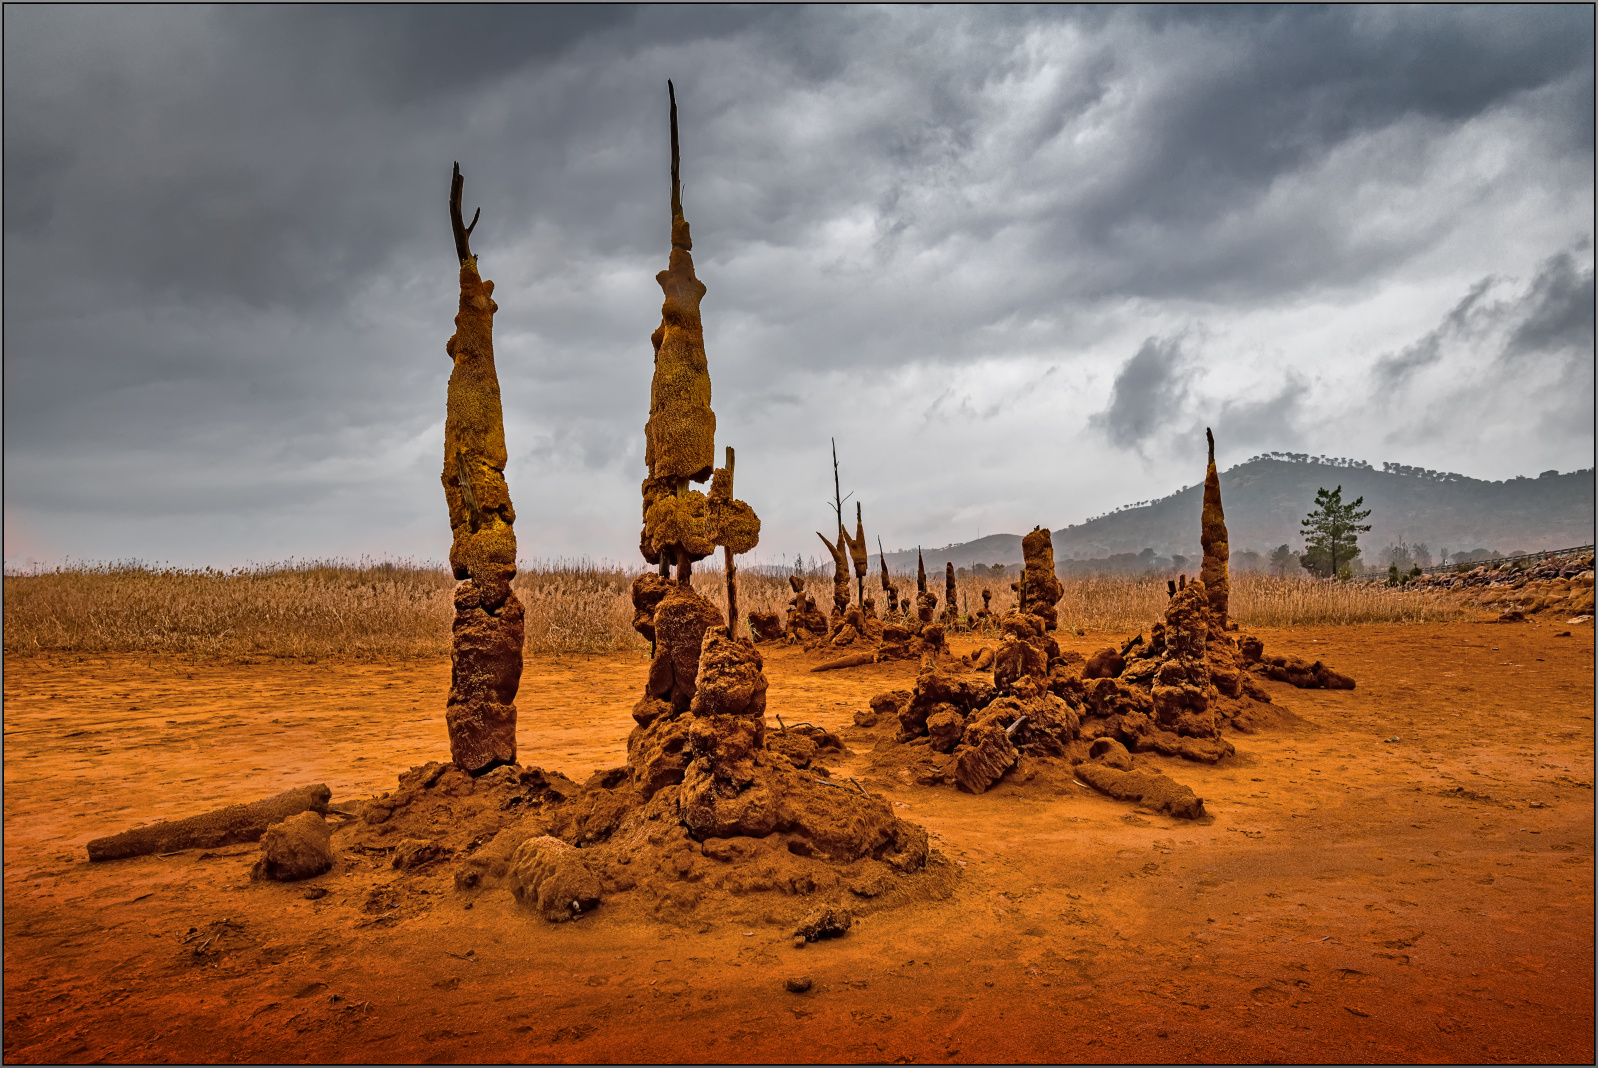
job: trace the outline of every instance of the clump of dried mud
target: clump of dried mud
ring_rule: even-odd
[[[1023,538],[1024,570],[1016,585],[1018,605],[1000,620],[1001,641],[991,660],[991,676],[963,674],[976,666],[926,655],[913,690],[879,694],[856,723],[868,730],[891,718],[898,725],[896,736],[879,740],[872,754],[873,766],[922,785],[952,785],[967,792],[982,793],[1007,776],[1030,779],[1054,765],[1081,766],[1098,757],[1084,777],[1089,785],[1114,797],[1146,803],[1185,819],[1203,815],[1202,802],[1189,789],[1160,774],[1130,767],[1131,753],[1154,753],[1214,764],[1236,753],[1223,731],[1227,725],[1247,733],[1279,718],[1261,712],[1271,699],[1250,673],[1305,687],[1353,688],[1353,680],[1322,664],[1265,655],[1261,641],[1250,636],[1233,639],[1227,617],[1227,538],[1211,435],[1202,524],[1204,580],[1173,582],[1165,616],[1153,626],[1148,642],[1140,634],[1120,648],[1106,647],[1087,658],[1063,653],[1053,636],[1062,586],[1056,576],[1050,534],[1040,527]]]
[[[584,915],[600,902],[633,905],[669,923],[752,922],[770,913],[833,907],[861,912],[949,895],[957,870],[929,848],[925,831],[893,816],[888,802],[833,782],[814,758],[800,756],[801,768],[782,747],[767,747],[758,761],[766,803],[756,818],[767,830],[762,834],[697,835],[683,817],[693,789],[671,781],[650,791],[627,767],[598,772],[579,785],[556,772],[507,765],[474,779],[452,765],[431,763],[401,775],[398,789],[365,804],[348,843],[358,851],[396,850],[403,842],[426,842],[429,848],[415,866],[449,872],[459,893],[510,892],[545,918],[558,922]],[[540,893],[543,878],[570,887],[590,878],[597,890],[575,911],[566,899]],[[540,839],[555,839],[570,851],[557,852]]]

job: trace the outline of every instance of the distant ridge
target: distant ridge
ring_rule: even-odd
[[[1383,548],[1399,541],[1427,543],[1432,552],[1483,549],[1532,552],[1594,541],[1594,473],[1592,469],[1493,482],[1388,463],[1380,471],[1360,461],[1278,453],[1257,457],[1220,474],[1232,553],[1252,549],[1265,554],[1285,542],[1296,552],[1302,548],[1299,523],[1312,506],[1316,489],[1341,485],[1345,502],[1363,495],[1373,529],[1359,540],[1367,563]],[[1122,509],[1051,533],[1057,560],[1103,558],[1152,548],[1160,556],[1182,555],[1198,560],[1202,483],[1195,483],[1159,500]],[[929,570],[952,561],[956,567],[1021,563],[1020,534],[994,534],[969,542],[923,550]],[[913,570],[917,553],[912,549],[886,554],[892,570]]]

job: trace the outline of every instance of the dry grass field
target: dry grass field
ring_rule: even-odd
[[[6,576],[4,653],[141,653],[189,657],[388,658],[448,656],[453,582],[443,567],[410,562],[312,562],[274,564],[226,571],[154,568],[136,564],[111,564]],[[636,571],[584,562],[532,562],[513,583],[526,608],[528,654],[644,652],[647,647],[631,628],[630,584]],[[1242,573],[1233,576],[1232,613],[1245,626],[1340,625],[1370,623],[1434,623],[1460,618],[1461,612],[1444,594]],[[1085,634],[1144,630],[1164,611],[1165,575],[1144,577],[1100,576],[1068,579],[1059,609],[1062,625]],[[739,574],[740,602],[746,611],[784,611],[791,593],[785,576],[748,570]],[[996,611],[1015,603],[1008,583],[969,577],[956,580],[963,613],[979,608],[983,586],[991,590]],[[695,578],[696,589],[724,604],[722,573],[707,570]],[[807,588],[825,612],[830,605],[830,575],[810,575]],[[902,596],[915,590],[914,575],[894,576]],[[943,597],[942,571],[929,575],[929,587]],[[881,593],[875,574],[867,580],[867,596]]]

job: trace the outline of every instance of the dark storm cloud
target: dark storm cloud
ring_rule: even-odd
[[[1135,355],[1126,362],[1116,376],[1108,409],[1092,417],[1091,424],[1105,431],[1111,442],[1125,448],[1136,448],[1152,435],[1165,427],[1180,409],[1187,391],[1187,376],[1183,367],[1184,357],[1180,338],[1159,339],[1151,337],[1146,340]]]
[[[1578,360],[1591,360],[1594,353],[1594,272],[1591,266],[1579,268],[1571,252],[1566,251],[1550,258],[1542,266],[1523,302],[1525,314],[1507,341],[1503,354],[1505,360],[1512,363],[1528,355],[1549,353],[1566,354]]]
[[[96,517],[111,544],[120,516],[310,509],[333,528],[357,530],[378,512],[410,522],[437,503],[436,441],[454,300],[446,201],[450,161],[461,161],[468,207],[484,209],[474,242],[502,307],[495,328],[517,477],[553,494],[568,478],[593,500],[635,493],[666,231],[664,79],[674,76],[683,105],[684,175],[720,419],[752,466],[765,448],[779,479],[855,391],[908,383],[856,417],[884,429],[883,404],[912,413],[949,443],[948,477],[993,483],[950,428],[1004,418],[1092,381],[1144,336],[1173,338],[1250,312],[1379,286],[1426,263],[1507,218],[1551,217],[1566,233],[1539,261],[1591,229],[1592,13],[1590,8],[846,8],[344,6],[5,8],[5,434],[8,509]],[[1118,447],[1144,447],[1154,419],[1189,419],[1186,365],[1158,342],[1127,363],[1096,426]],[[1570,309],[1591,286],[1590,246],[1545,269],[1506,352],[1581,351]],[[1298,434],[1314,383],[1288,374],[1281,393],[1211,405],[1247,435]],[[928,448],[902,427],[882,463],[915,466]],[[1476,147],[1515,164],[1501,176],[1469,174]],[[1251,374],[1195,348],[1209,378]]]
[[[1052,239],[1097,250],[1100,282],[1146,295],[1223,295],[1244,298],[1301,286],[1353,281],[1374,266],[1411,250],[1361,242],[1330,199],[1286,218],[1250,214],[1271,192],[1275,179],[1303,171],[1362,135],[1402,125],[1414,130],[1405,155],[1424,149],[1427,131],[1502,107],[1535,90],[1551,92],[1547,119],[1582,152],[1592,144],[1591,10],[1539,8],[1535,18],[1520,21],[1508,9],[1307,7],[1249,7],[1139,11],[1140,34],[1152,30],[1151,46],[1104,65],[1106,82],[1136,74],[1154,78],[1156,87],[1118,154],[1120,163],[1085,192],[1077,211],[1059,216]],[[1131,61],[1158,56],[1167,70],[1128,70]],[[1388,166],[1414,166],[1401,155]]]
[[[1513,297],[1500,296],[1504,280],[1492,276],[1478,280],[1434,329],[1401,350],[1381,358],[1374,367],[1378,385],[1383,391],[1404,385],[1417,372],[1439,364],[1450,350],[1477,340],[1499,345],[1497,363],[1524,370],[1527,366],[1554,359],[1561,363],[1591,362],[1594,355],[1594,273],[1592,267],[1578,264],[1575,250],[1566,250],[1544,260],[1523,292]]]

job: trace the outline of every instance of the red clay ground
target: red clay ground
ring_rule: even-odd
[[[868,916],[845,938],[793,950],[789,936],[806,900],[772,894],[765,920],[751,927],[704,915],[699,929],[661,926],[619,897],[578,922],[552,927],[495,890],[465,909],[448,872],[400,876],[381,857],[347,853],[331,873],[300,885],[251,884],[253,845],[89,865],[82,847],[93,836],[324,780],[340,803],[392,788],[398,771],[448,754],[442,720],[448,663],[191,665],[134,658],[8,658],[5,679],[5,1061],[166,1061],[1453,1061],[1591,1062],[1594,1055],[1593,628],[1463,623],[1261,631],[1269,651],[1323,658],[1360,681],[1355,692],[1298,691],[1266,683],[1295,724],[1235,739],[1239,754],[1216,768],[1140,756],[1198,791],[1212,817],[1204,825],[1174,821],[1069,785],[1066,793],[1006,781],[979,798],[864,773],[873,738],[849,727],[872,693],[912,682],[908,663],[810,675],[814,655],[787,649],[768,654],[769,714],[840,730],[856,753],[843,767],[925,826],[964,874],[952,899]],[[519,699],[522,762],[583,776],[621,763],[643,659],[531,659]],[[784,978],[811,976],[809,994],[786,993]],[[1108,638],[1069,639],[1087,653]]]

